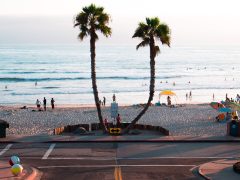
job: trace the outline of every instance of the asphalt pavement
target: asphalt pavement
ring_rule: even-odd
[[[193,169],[204,163],[215,160],[224,159],[229,159],[229,160],[238,158],[240,154],[240,146],[239,142],[221,142],[217,143],[191,142],[184,143],[150,142],[140,142],[136,143],[132,142],[127,143],[123,142],[107,142],[71,143],[67,142],[57,143],[43,143],[24,142],[20,143],[4,143],[0,144],[0,161],[7,161],[13,155],[18,155],[21,159],[23,165],[34,167],[43,172],[42,179],[77,179],[108,180],[112,179],[116,180],[127,179],[135,180],[144,179],[174,179],[178,180],[185,179],[202,179],[197,174],[192,172]]]

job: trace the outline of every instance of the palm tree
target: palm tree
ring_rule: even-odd
[[[111,29],[108,25],[108,24],[110,20],[110,16],[106,13],[104,12],[104,8],[102,7],[97,7],[96,5],[92,4],[90,6],[84,7],[83,8],[81,12],[74,18],[74,27],[79,26],[80,32],[78,36],[81,41],[85,38],[85,37],[90,36],[90,43],[91,63],[91,71],[92,85],[94,96],[95,102],[100,123],[102,127],[104,127],[103,122],[102,114],[101,113],[101,106],[99,100],[97,85],[96,80],[96,65],[95,58],[96,54],[95,49],[96,49],[95,44],[98,39],[98,34],[97,36],[96,31],[100,31],[104,36],[109,37],[111,34]]]
[[[159,46],[155,45],[155,40],[160,40],[163,45],[165,44],[169,46],[170,48],[170,30],[168,26],[168,25],[161,23],[158,17],[154,17],[156,18],[146,18],[146,23],[143,22],[139,23],[139,24],[132,38],[139,38],[143,41],[136,46],[137,51],[140,47],[144,47],[149,45],[150,49],[150,76],[151,76],[150,80],[149,93],[149,97],[147,103],[143,109],[131,123],[126,129],[125,132],[128,132],[137,122],[144,114],[148,109],[154,96],[155,80],[155,59],[156,55],[160,53],[160,49]]]

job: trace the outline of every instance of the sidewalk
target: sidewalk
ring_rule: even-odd
[[[0,139],[0,143],[20,143],[24,142],[29,143],[43,143],[72,142],[174,142],[213,142],[211,143],[217,142],[240,142],[240,137],[222,136],[193,136],[195,137],[189,136],[170,136],[148,135],[131,135],[125,136],[127,135],[121,136],[99,135],[100,136],[94,135],[36,135],[32,136],[7,136],[7,138],[2,138]]]
[[[20,180],[18,179],[27,180],[40,180],[41,174],[41,172],[34,168],[26,166],[23,165],[23,172],[22,174],[18,176],[14,176],[11,172],[11,167],[8,163],[6,160],[6,162],[1,160],[0,163],[0,179],[10,179],[14,180],[16,179]]]
[[[233,170],[233,164],[240,160],[228,160],[224,159],[222,160],[214,161],[200,165],[199,170],[198,170],[200,175],[204,177],[205,179],[220,180],[228,180],[226,179],[233,180],[239,180],[240,178],[240,174],[235,173]]]

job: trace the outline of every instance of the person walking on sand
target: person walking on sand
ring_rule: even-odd
[[[51,106],[53,110],[55,107],[55,101],[52,97],[51,100]]]
[[[112,99],[113,97],[113,102],[116,102],[116,97],[114,93],[113,95]]]
[[[44,97],[43,101],[44,111],[46,111],[46,107],[47,101],[45,97]]]
[[[103,97],[103,106],[107,105],[106,104],[106,99],[107,98]]]
[[[37,108],[39,111],[41,107],[41,103],[37,98],[36,103]]]

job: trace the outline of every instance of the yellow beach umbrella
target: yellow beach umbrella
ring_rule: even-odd
[[[175,93],[176,92],[174,92],[170,90],[165,90],[161,92],[160,91],[159,98],[159,103],[160,101],[160,97],[163,96],[174,96],[175,98],[176,104],[177,102],[176,97],[177,97]]]
[[[159,93],[161,94],[158,95],[162,96],[163,95],[172,96],[176,96],[176,95],[173,91],[169,90],[165,90]]]

